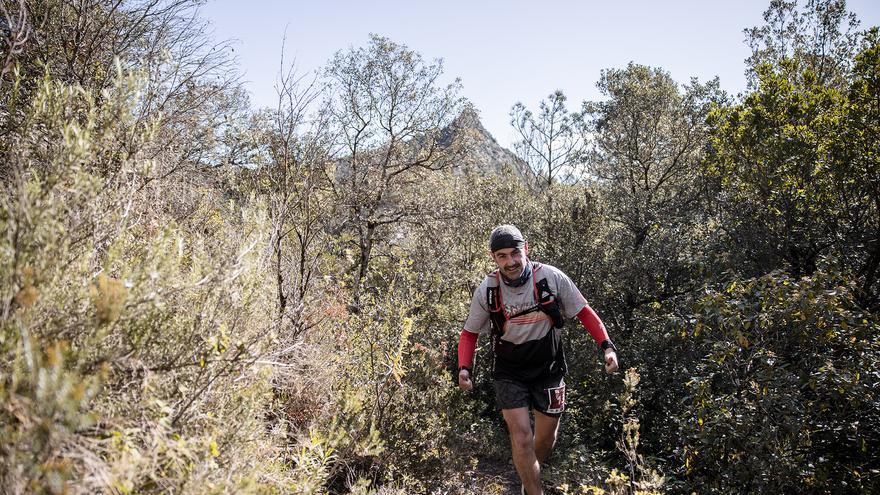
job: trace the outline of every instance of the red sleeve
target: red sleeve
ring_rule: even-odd
[[[463,329],[460,335],[458,350],[458,364],[459,368],[464,367],[471,369],[473,368],[473,358],[477,342],[478,334],[468,331]]]
[[[606,340],[610,340],[606,328],[593,309],[588,304],[576,315],[595,341],[599,345]]]

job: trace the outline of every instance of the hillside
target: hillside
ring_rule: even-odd
[[[536,177],[526,162],[507,149],[499,145],[495,138],[485,129],[480,120],[478,112],[471,107],[466,107],[454,121],[442,130],[439,142],[443,145],[449,145],[456,136],[464,139],[467,152],[463,160],[453,165],[453,169],[458,172],[468,171],[481,175],[507,175],[512,174],[526,184],[531,186],[537,183]]]

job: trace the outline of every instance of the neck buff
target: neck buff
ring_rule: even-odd
[[[506,276],[500,271],[498,272],[501,274],[501,278],[505,285],[516,288],[524,285],[529,279],[532,273],[532,264],[528,259],[524,259],[523,270],[520,276],[516,279],[512,280],[508,280]]]

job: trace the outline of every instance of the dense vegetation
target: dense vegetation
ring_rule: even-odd
[[[556,493],[867,493],[880,491],[880,103],[880,33],[859,28],[842,1],[771,2],[763,25],[746,31],[753,54],[746,62],[750,91],[735,98],[720,92],[718,81],[677,83],[662,69],[633,64],[605,71],[598,85],[605,98],[569,112],[563,92],[553,92],[534,114],[518,103],[510,114],[522,138],[516,149],[534,170],[536,180],[482,171],[472,160],[479,142],[459,115],[472,115],[457,83],[441,85],[443,66],[381,36],[335,55],[317,76],[283,72],[276,109],[254,110],[237,82],[226,45],[213,45],[192,1],[22,0],[2,3],[0,89],[0,226],[0,483],[3,493],[502,493],[510,450],[482,368],[473,395],[452,387],[449,370],[471,293],[490,267],[485,237],[495,224],[513,222],[526,233],[536,258],[560,267],[573,278],[604,320],[620,349],[622,373],[605,376],[594,343],[576,324],[568,332],[570,402],[559,445],[544,474]]]

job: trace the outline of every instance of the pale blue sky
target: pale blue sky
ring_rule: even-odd
[[[602,69],[625,66],[630,61],[664,68],[679,82],[687,82],[692,75],[703,81],[719,75],[722,88],[735,95],[745,89],[744,60],[749,55],[742,29],[760,24],[769,0],[565,1],[436,0],[431,2],[393,1],[210,0],[201,12],[213,24],[216,39],[235,39],[234,48],[253,102],[259,106],[274,106],[276,101],[274,86],[279,69],[282,38],[287,30],[287,57],[295,55],[301,72],[321,68],[337,50],[366,45],[370,33],[381,34],[422,54],[426,59],[443,58],[447,78],[461,77],[464,95],[479,109],[484,125],[502,145],[509,147],[516,137],[509,123],[509,108],[519,100],[531,108],[553,91],[561,88],[569,98],[570,109],[579,109],[581,101],[601,98],[595,86]],[[862,29],[880,24],[880,0],[849,0],[848,9],[858,15]]]

